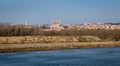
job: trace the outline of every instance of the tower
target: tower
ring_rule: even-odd
[[[28,22],[27,18],[25,22],[26,28],[28,24]]]

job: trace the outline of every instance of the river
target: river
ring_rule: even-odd
[[[89,49],[91,48],[85,49],[73,49],[59,50],[43,51],[35,51],[19,52],[4,53],[0,53],[0,66],[120,66],[120,47],[114,47],[112,48],[95,48]]]

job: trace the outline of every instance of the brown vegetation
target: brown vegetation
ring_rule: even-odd
[[[19,51],[36,50],[48,50],[59,49],[76,48],[92,48],[103,47],[107,47],[120,46],[120,30],[116,29],[118,30],[110,30],[100,29],[94,30],[86,29],[82,30],[74,29],[65,30],[57,31],[46,31],[41,29],[40,27],[36,26],[30,28],[26,27],[23,25],[18,25],[12,26],[9,24],[0,24],[0,52],[4,52]],[[111,41],[113,42],[108,42]],[[106,42],[103,42],[104,41]]]
[[[7,37],[0,37],[0,44],[24,44],[29,43],[27,44],[40,43],[60,43],[73,42],[90,42],[97,41],[101,41],[98,37],[94,36],[11,36]]]
[[[69,43],[43,43],[29,44],[0,44],[0,52],[6,52],[21,51],[36,50],[50,50],[61,49],[65,49],[80,48],[92,48],[107,47],[111,47],[120,46],[120,42],[71,42]]]
[[[115,41],[119,41],[120,39],[120,29],[113,30],[99,29],[86,29],[80,30],[72,28],[73,29],[66,30],[54,31],[50,30],[52,31],[46,31],[42,28],[44,27],[35,26],[31,27],[32,28],[27,27],[24,25],[17,25],[11,26],[11,24],[10,23],[2,24],[1,22],[0,27],[0,36],[96,36],[103,40],[107,40],[112,41],[110,40]]]

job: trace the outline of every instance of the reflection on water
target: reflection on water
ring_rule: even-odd
[[[86,49],[73,49],[61,50],[45,51],[37,51],[21,52],[5,53],[1,53],[0,56],[0,66],[41,66],[39,65],[44,66],[120,66],[120,47],[115,47],[117,48],[102,48]]]

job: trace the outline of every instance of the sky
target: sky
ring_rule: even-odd
[[[53,21],[58,20],[56,21],[60,21],[61,24],[73,24],[90,23],[120,23],[120,0],[0,0],[0,22],[4,23],[9,22],[15,24],[21,24],[27,20],[29,24],[49,24]]]

